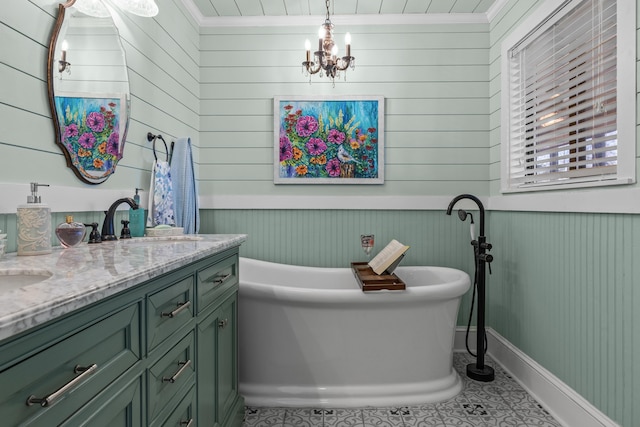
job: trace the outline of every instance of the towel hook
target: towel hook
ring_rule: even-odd
[[[147,139],[149,142],[153,142],[153,152],[155,160],[157,161],[157,156],[155,147],[156,139],[161,139],[164,144],[165,148],[166,156],[166,161],[169,162],[170,160],[170,155],[168,147],[166,142],[162,136],[163,135],[157,134],[159,135],[154,135],[150,132],[148,132],[147,135]]]

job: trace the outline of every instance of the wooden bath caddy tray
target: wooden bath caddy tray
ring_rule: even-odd
[[[406,290],[406,285],[396,274],[385,274],[377,275],[366,262],[352,262],[351,266],[355,276],[363,292],[385,290]]]

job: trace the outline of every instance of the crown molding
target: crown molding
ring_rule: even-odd
[[[396,14],[378,15],[374,14],[358,15],[332,15],[331,19],[334,24],[341,25],[422,25],[445,24],[488,24],[510,0],[496,0],[486,13],[420,14]],[[200,27],[264,27],[299,26],[317,26],[326,16],[313,15],[301,16],[274,16],[270,17],[262,16],[205,17],[192,0],[181,0],[182,3]]]
[[[509,1],[510,0],[495,0],[486,13],[487,23],[491,23],[493,20],[498,14],[506,5]]]

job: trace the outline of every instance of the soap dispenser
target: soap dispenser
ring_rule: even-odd
[[[17,207],[17,255],[38,255],[51,253],[52,249],[51,242],[52,238],[51,227],[51,212],[49,207],[45,204],[41,202],[41,197],[37,194],[39,186],[50,186],[47,184],[41,184],[34,182],[30,183],[31,193],[27,198],[27,203]]]
[[[138,205],[138,209],[129,208],[129,225],[130,237],[143,237],[145,229],[145,216],[144,209],[140,205],[140,197],[138,193],[141,188],[135,188],[135,194],[133,198],[134,202]]]

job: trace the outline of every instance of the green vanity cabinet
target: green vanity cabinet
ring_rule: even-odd
[[[110,426],[142,427],[146,426],[235,427],[241,426],[245,403],[238,392],[237,339],[238,247],[233,247],[142,282],[128,289],[0,342],[0,424],[4,426]]]

